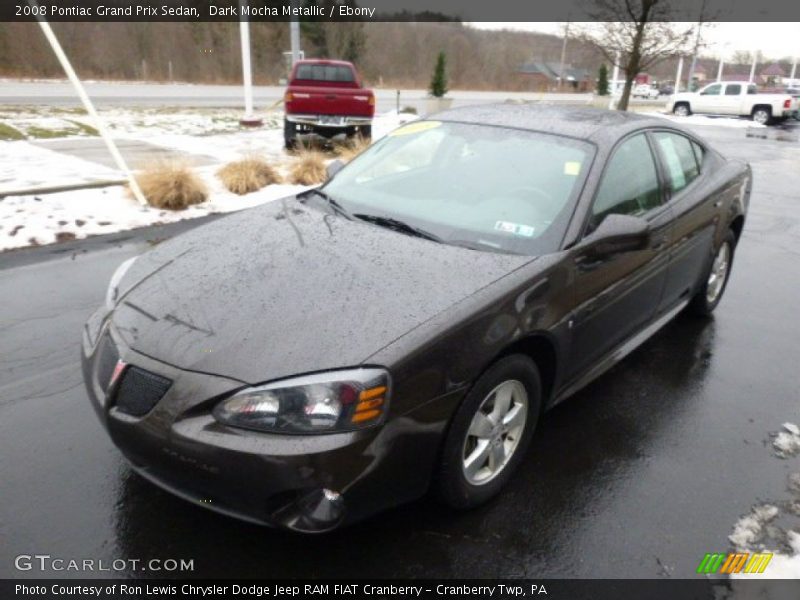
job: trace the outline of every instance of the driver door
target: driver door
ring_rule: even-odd
[[[634,215],[648,221],[651,233],[649,244],[645,248],[597,258],[587,251],[582,251],[580,242],[575,248],[572,282],[576,309],[572,315],[572,334],[566,373],[567,380],[576,378],[592,368],[597,360],[640,330],[653,319],[660,302],[666,280],[671,229],[671,210],[664,202],[664,195],[651,143],[646,133],[637,133],[626,139],[619,145],[608,162],[588,217],[587,236],[610,214]]]
[[[718,83],[707,86],[692,101],[692,107],[693,112],[701,112],[719,114],[723,111],[722,91],[723,85]]]

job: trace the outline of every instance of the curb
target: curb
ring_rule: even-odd
[[[33,195],[38,194],[42,195],[76,190],[109,187],[127,184],[127,179],[121,179],[119,180],[104,180],[63,185],[11,190],[0,190],[0,199],[10,196]]]

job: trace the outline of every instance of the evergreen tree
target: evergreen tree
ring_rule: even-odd
[[[439,52],[429,90],[433,97],[440,98],[444,96],[448,91],[447,87],[446,62],[446,57],[444,52]]]
[[[601,96],[605,96],[609,94],[609,89],[608,70],[605,64],[601,64],[598,73],[597,93]]]

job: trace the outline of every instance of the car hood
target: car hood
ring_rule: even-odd
[[[120,300],[111,318],[115,329],[132,350],[181,368],[233,378],[246,383],[256,383],[306,372],[358,365],[380,349],[466,297],[533,259],[526,257],[489,253],[444,245],[337,216],[290,198],[228,216],[165,242],[136,260],[120,284]]]

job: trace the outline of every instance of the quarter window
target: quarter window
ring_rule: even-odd
[[[691,141],[682,135],[665,132],[656,132],[654,136],[662,155],[670,180],[670,188],[673,194],[679,192],[690,184],[699,174],[698,161]]]
[[[608,214],[642,215],[661,204],[661,194],[656,166],[645,134],[637,134],[620,145],[609,162],[592,209],[590,229],[595,229]]]

